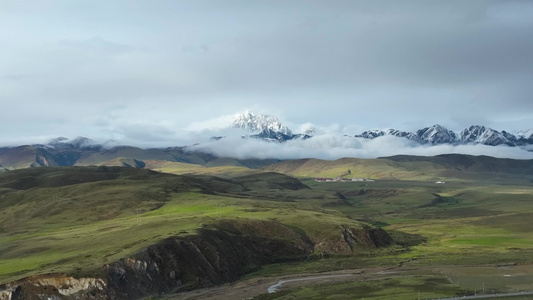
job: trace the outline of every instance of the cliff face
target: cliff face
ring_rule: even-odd
[[[215,285],[236,280],[245,274],[258,269],[265,264],[304,258],[313,251],[313,245],[308,238],[281,224],[270,221],[249,221],[223,221],[213,227],[200,230],[198,235],[168,238],[134,255],[104,266],[105,278],[85,278],[77,279],[61,274],[53,274],[31,277],[0,286],[0,300],[25,300],[48,299],[58,300],[77,299],[135,299],[148,296]]]
[[[137,255],[116,262],[105,266],[108,276],[107,280],[110,297],[117,299],[132,299],[150,295],[197,288],[215,285],[236,280],[245,274],[258,269],[265,264],[303,258],[313,251],[313,245],[307,238],[296,233],[292,229],[275,222],[257,221],[240,224],[222,223],[215,229],[204,229],[196,236],[181,238],[169,238],[156,245],[150,247]],[[268,228],[268,231],[259,231],[252,235],[245,231],[254,227]]]
[[[63,300],[80,299],[136,299],[148,296],[181,291],[216,285],[237,280],[245,274],[256,270],[265,264],[295,260],[305,258],[316,249],[325,252],[343,254],[357,253],[357,248],[372,248],[392,244],[392,240],[385,231],[371,227],[351,228],[341,225],[338,237],[324,243],[315,245],[307,236],[277,222],[269,221],[220,221],[211,227],[200,230],[198,235],[168,238],[134,255],[104,266],[105,278],[85,278],[77,279],[60,274],[30,277],[0,287],[0,300],[23,300],[46,299]]]

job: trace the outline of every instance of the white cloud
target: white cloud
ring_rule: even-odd
[[[228,114],[248,108],[260,113],[267,112],[300,125],[310,121],[317,126],[317,134],[343,133],[352,136],[370,128],[396,128],[410,131],[437,123],[456,131],[477,124],[508,131],[531,129],[533,105],[533,40],[532,1],[386,1],[386,5],[378,1],[326,0],[286,1],[120,1],[54,1],[55,6],[36,0],[21,1],[0,1],[0,11],[2,46],[0,50],[0,100],[3,116],[0,120],[0,144],[42,136],[88,136],[95,138],[117,137],[143,145],[161,138],[161,143],[197,142],[212,132],[223,129]],[[113,110],[109,126],[98,125]],[[149,129],[150,123],[167,128],[168,136],[157,128]],[[297,133],[306,128],[286,124]],[[171,125],[160,124],[161,120],[169,121]]]
[[[215,118],[204,121],[193,122],[184,128],[185,130],[190,131],[198,132],[205,131],[218,131],[224,129],[226,129],[231,126],[234,119],[234,115],[226,115]]]
[[[316,131],[317,130],[317,126],[312,123],[308,122],[303,124],[298,125],[294,131],[294,132],[299,133],[303,133],[312,131]]]
[[[332,160],[344,157],[373,158],[403,154],[407,155],[430,156],[452,153],[476,155],[484,155],[503,158],[528,159],[533,159],[533,153],[517,147],[476,145],[447,145],[429,146],[421,145],[403,138],[391,136],[386,136],[370,140],[334,134],[324,134],[305,140],[292,140],[284,143],[270,142],[255,139],[227,138],[200,144],[188,149],[203,151],[220,156],[233,157],[241,159],[254,158],[265,159],[269,158],[282,159],[316,158]]]

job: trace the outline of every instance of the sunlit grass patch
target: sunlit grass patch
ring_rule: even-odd
[[[533,246],[533,241],[530,239],[524,239],[523,237],[517,236],[511,237],[507,235],[502,236],[495,236],[481,237],[477,236],[471,237],[467,237],[452,239],[448,242],[451,244],[469,245],[478,246],[483,246],[506,247],[516,247],[520,245],[523,246]]]

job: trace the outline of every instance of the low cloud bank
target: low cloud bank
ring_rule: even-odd
[[[450,153],[491,156],[500,158],[533,159],[533,152],[529,152],[525,149],[516,147],[476,145],[439,145],[435,146],[419,144],[409,140],[392,136],[385,136],[371,140],[346,136],[328,134],[315,136],[306,140],[293,140],[283,143],[271,142],[250,138],[245,139],[234,137],[211,141],[188,147],[189,151],[201,151],[224,157],[232,157],[240,159],[248,159],[252,158],[263,159],[285,159],[316,158],[328,160],[333,160],[344,157],[372,158],[397,155],[401,154],[406,155],[431,156]]]
[[[397,155],[433,156],[441,154],[449,154],[453,153],[475,155],[483,155],[501,158],[526,159],[533,159],[533,145],[521,147],[474,145],[423,145],[407,139],[393,136],[383,136],[372,140],[334,133],[324,133],[324,131],[306,140],[291,140],[283,143],[273,142],[252,138],[243,138],[247,133],[237,129],[229,128],[214,131],[206,130],[198,132],[186,132],[187,134],[178,134],[152,130],[148,129],[136,131],[136,135],[132,135],[130,131],[123,131],[124,135],[102,139],[92,140],[90,144],[100,144],[107,148],[119,145],[130,145],[145,148],[153,148],[183,146],[190,151],[201,151],[223,157],[232,157],[240,159],[288,159],[315,158],[329,160],[333,160],[345,157],[366,158],[373,158]],[[50,136],[39,136],[26,139],[18,139],[4,140],[2,146],[12,146],[34,144],[48,144],[58,138]],[[222,137],[218,140],[211,138],[215,136]],[[75,138],[65,140],[72,142]]]

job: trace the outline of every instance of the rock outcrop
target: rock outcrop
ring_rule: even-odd
[[[119,299],[132,299],[155,294],[160,294],[216,285],[236,280],[245,274],[259,269],[262,265],[305,258],[313,251],[313,246],[308,238],[277,222],[265,221],[247,221],[242,223],[228,222],[222,222],[212,229],[202,229],[199,235],[181,238],[169,238],[132,257],[126,258],[106,266],[108,288],[110,292],[110,298]]]
[[[20,299],[29,300],[48,299],[55,300],[78,299],[90,299],[99,300],[108,299],[107,284],[103,279],[97,278],[75,278],[61,274],[49,274],[45,275],[34,276],[10,283],[0,287],[0,300],[16,300]]]
[[[51,274],[31,277],[0,286],[0,300],[24,300],[47,299],[59,300],[112,299],[137,299],[154,295],[160,295],[216,285],[237,280],[247,273],[257,270],[263,265],[307,258],[315,250],[323,252],[341,254],[354,254],[358,249],[379,247],[393,244],[392,240],[384,230],[366,225],[362,225],[358,228],[339,226],[338,236],[316,245],[302,232],[274,221],[226,220],[200,230],[198,235],[168,238],[133,255],[103,266],[103,278],[75,278],[60,274]]]
[[[0,300],[23,300],[46,299],[62,300],[79,299],[136,299],[149,296],[216,285],[237,280],[245,274],[256,270],[265,264],[302,259],[308,256],[313,250],[313,244],[307,237],[282,224],[272,221],[246,221],[223,221],[209,228],[201,229],[198,235],[168,238],[134,255],[104,266],[104,278],[75,278],[60,274],[53,274],[29,277],[21,280],[0,286]]]

